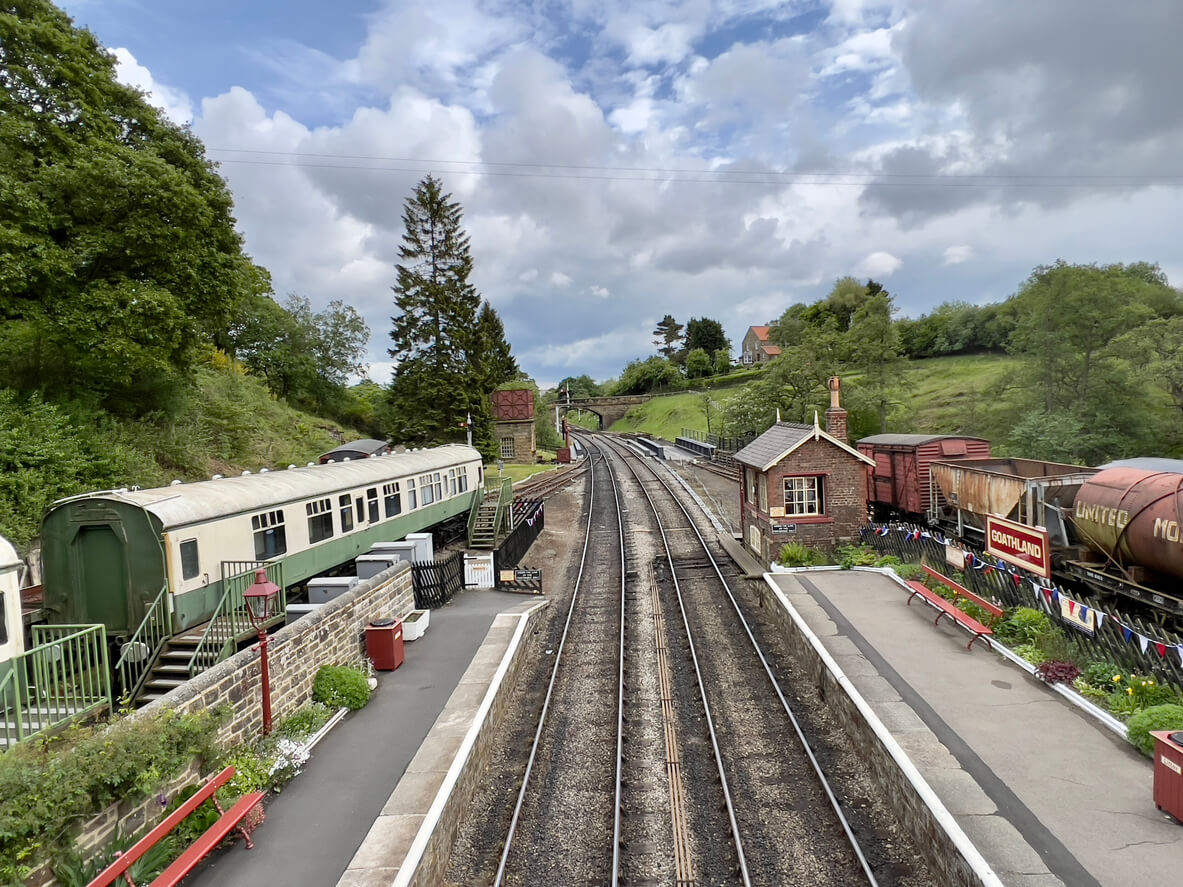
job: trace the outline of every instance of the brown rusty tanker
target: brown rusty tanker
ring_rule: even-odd
[[[1105,468],[1083,483],[1075,499],[1073,519],[1081,540],[1100,553],[1111,558],[1122,567],[1140,566],[1168,576],[1183,578],[1183,462],[1174,462],[1180,470],[1170,470],[1170,460],[1162,460],[1164,470],[1118,465]]]

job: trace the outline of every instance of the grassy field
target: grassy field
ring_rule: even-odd
[[[558,464],[505,464],[503,472],[499,472],[495,463],[486,471],[487,485],[492,486],[499,482],[502,477],[509,476],[515,483],[539,473],[556,469]]]
[[[1009,385],[1018,363],[1008,355],[963,355],[908,362],[894,396],[889,416],[889,431],[925,433],[964,433],[996,440],[1005,436],[1011,418],[994,405],[1001,391]],[[707,432],[708,426],[703,394],[686,392],[656,398],[630,410],[626,417],[612,425],[612,431],[636,431],[673,441],[686,428]],[[724,402],[739,388],[710,391],[710,398],[717,403]],[[859,381],[857,375],[844,378],[844,391],[855,390]]]

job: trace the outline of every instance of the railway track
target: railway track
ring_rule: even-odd
[[[516,498],[537,499],[544,499],[571,484],[583,476],[587,469],[587,459],[581,462],[533,476],[514,486],[514,494]]]

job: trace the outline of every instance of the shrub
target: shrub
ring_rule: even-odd
[[[1128,720],[1128,740],[1148,757],[1152,757],[1154,752],[1154,739],[1149,735],[1151,731],[1172,730],[1183,730],[1183,705],[1175,704],[1162,704],[1146,708],[1133,714]]]
[[[1061,660],[1049,660],[1039,664],[1035,671],[1035,676],[1048,683],[1073,683],[1081,673],[1079,668],[1075,663]]]
[[[335,708],[344,706],[354,710],[364,707],[369,700],[370,690],[366,675],[359,669],[348,666],[322,666],[318,671],[313,684],[313,700]]]
[[[325,725],[332,716],[332,711],[327,705],[317,702],[313,702],[282,721],[276,728],[276,736],[294,739],[303,739],[313,735]]]
[[[1100,703],[1107,699],[1109,695],[1108,691],[1091,685],[1085,677],[1079,677],[1073,681],[1073,688],[1083,696],[1091,701]]]
[[[1013,652],[1028,662],[1037,666],[1041,664],[1045,661],[1045,655],[1036,644],[1022,644],[1014,648]]]
[[[1121,666],[1109,661],[1092,661],[1086,666],[1083,672],[1083,680],[1091,687],[1108,692],[1112,690],[1114,678],[1122,675],[1125,671]]]
[[[906,581],[918,579],[924,575],[923,569],[920,565],[911,563],[902,563],[897,565],[893,565],[892,568],[899,577]]]
[[[1002,642],[1007,644],[1024,645],[1037,643],[1039,638],[1051,625],[1050,620],[1045,613],[1031,608],[1019,607],[995,628],[995,636]]]
[[[828,562],[828,556],[800,542],[794,542],[783,545],[777,563],[789,567],[802,567],[822,565]]]
[[[838,553],[840,559],[839,564],[842,569],[847,570],[857,566],[871,566],[875,564],[877,555],[873,548],[863,545],[857,546],[846,546],[839,548]]]
[[[876,559],[873,566],[880,567],[894,567],[899,565],[902,563],[899,558],[893,555],[886,555]]]

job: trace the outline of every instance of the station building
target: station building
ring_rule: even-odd
[[[826,412],[826,429],[820,428],[816,415],[812,425],[779,421],[732,457],[741,465],[741,526],[744,546],[764,564],[777,559],[784,543],[799,542],[812,547],[828,549],[859,540],[861,528],[868,523],[866,487],[867,468],[875,463],[847,443],[847,412],[840,406],[838,378],[830,379],[831,407]]]

